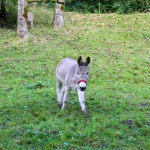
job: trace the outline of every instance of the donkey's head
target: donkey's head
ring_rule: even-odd
[[[86,62],[84,62],[82,61],[82,57],[80,56],[77,61],[78,65],[76,72],[77,70],[76,74],[77,72],[77,81],[81,91],[82,91],[86,90],[86,86],[88,81],[89,73],[88,64],[89,66],[90,61],[90,57],[87,57]]]

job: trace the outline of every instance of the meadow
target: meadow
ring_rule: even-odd
[[[75,12],[65,12],[65,26],[59,30],[54,30],[51,26],[53,11],[43,7],[31,8],[35,15],[34,28],[29,30],[29,37],[26,42],[22,42],[17,36],[16,29],[4,28],[0,28],[0,150],[49,150],[53,149],[64,150],[99,150],[103,149],[112,150],[146,150],[150,149],[150,57],[150,13],[140,13],[121,15],[115,13],[105,14],[92,14],[88,13],[84,14]],[[86,107],[88,115],[83,115],[78,100],[77,93],[73,91],[70,93],[67,108],[62,112],[57,106],[55,79],[55,70],[58,63],[62,58],[69,57],[76,59],[81,55],[84,59],[88,56],[91,56],[90,75],[88,86],[86,92]]]

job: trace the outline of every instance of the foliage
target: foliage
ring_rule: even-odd
[[[3,20],[0,20],[1,22],[0,23],[0,27],[4,27],[15,28],[17,27],[16,21],[17,23],[17,12],[18,12],[16,3],[15,2],[17,1],[13,1],[7,0],[6,3],[6,8],[5,6],[6,13],[6,17],[3,18]]]
[[[6,11],[5,6],[6,0],[1,0],[0,3],[0,20],[1,18],[5,19],[7,15],[6,16]]]
[[[116,12],[120,14],[127,13],[132,13],[137,11],[144,12],[148,12],[150,9],[150,1],[144,0],[123,0],[125,1],[117,0],[93,0],[95,1],[91,0],[66,0],[66,4],[65,4],[67,12],[68,11],[76,11],[84,13],[90,12],[91,13],[100,13]],[[6,2],[6,6],[9,10],[9,7],[11,7],[12,3],[15,7],[17,4],[17,0],[7,0]],[[38,5],[40,6],[42,4],[48,4],[48,7],[54,7],[54,1],[45,2],[41,0],[42,1],[38,1]],[[6,0],[1,0],[1,2],[4,1]]]
[[[0,128],[0,149],[10,150],[11,149],[17,150],[22,149],[46,149],[59,149],[63,150],[68,149],[78,149],[89,150],[93,149],[97,150],[102,149],[114,150],[119,149],[132,149],[136,150],[141,149],[150,149],[150,117],[150,99],[149,58],[150,36],[149,32],[150,26],[149,14],[142,13],[125,15],[111,14],[83,14],[75,12],[65,12],[65,27],[57,31],[49,27],[51,26],[53,10],[37,7],[30,10],[35,14],[34,27],[29,32],[29,39],[25,42],[20,41],[17,37],[16,30],[6,28],[0,28],[1,39],[0,42]],[[84,116],[81,112],[77,94],[72,91],[70,97],[66,110],[62,112],[58,109],[56,99],[55,76],[55,70],[58,63],[63,57],[71,57],[77,60],[78,56],[82,56],[85,60],[86,56],[91,56],[90,73],[90,77],[86,93],[86,103],[88,115]]]
[[[145,11],[149,11],[150,7],[150,2],[146,0],[123,0],[125,1],[117,0],[93,0],[86,0],[88,1],[82,0],[66,0],[66,3],[69,8],[71,8],[68,10],[73,10],[85,12],[97,13],[99,10],[99,2],[100,4],[100,9],[102,13],[110,12],[125,13],[131,13],[137,11],[141,11],[141,12]]]

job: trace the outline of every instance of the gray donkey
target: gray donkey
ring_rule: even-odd
[[[56,72],[57,83],[56,88],[57,86],[57,93],[58,105],[63,111],[65,107],[68,100],[68,95],[70,91],[70,89],[76,89],[78,94],[79,100],[83,114],[87,114],[86,113],[85,103],[84,92],[86,89],[87,84],[89,76],[89,71],[88,66],[90,62],[90,57],[87,57],[86,62],[84,62],[82,61],[82,57],[79,57],[77,61],[74,60],[70,58],[65,58],[62,60],[60,62],[57,67]]]
[[[27,20],[30,24],[31,29],[33,26],[34,14],[30,12],[27,12]]]

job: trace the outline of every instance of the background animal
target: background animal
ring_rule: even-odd
[[[30,24],[31,29],[33,26],[34,14],[30,12],[27,12],[27,20]]]

